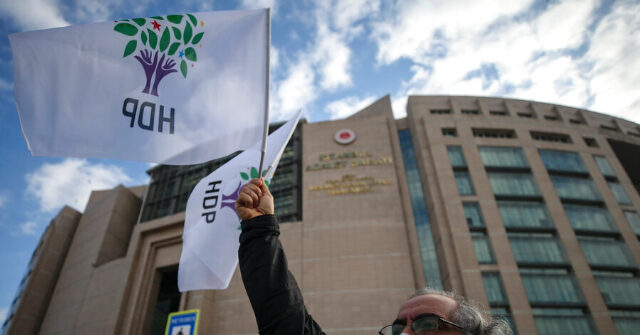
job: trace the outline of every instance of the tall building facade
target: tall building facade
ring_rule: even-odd
[[[271,186],[276,199],[276,213],[281,219],[281,240],[310,312],[328,334],[371,334],[394,319],[399,307],[411,293],[424,286],[452,290],[490,309],[493,315],[506,318],[518,334],[636,334],[640,328],[640,215],[640,125],[617,118],[564,106],[510,99],[459,96],[412,96],[408,98],[406,119],[394,120],[388,95],[344,120],[300,124],[281,161]],[[200,334],[257,334],[255,319],[238,272],[227,290],[179,293],[176,285],[186,198],[197,181],[223,163],[225,159],[194,166],[158,166],[149,171],[152,182],[142,187],[94,191],[83,214],[64,208],[47,230],[60,232],[44,234],[3,328],[3,334],[163,334],[167,315],[177,310],[201,309]],[[53,247],[50,261],[39,260]]]

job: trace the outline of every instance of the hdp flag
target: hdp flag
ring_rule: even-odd
[[[268,85],[269,9],[262,10],[211,12],[141,18],[19,33],[10,35],[14,64],[14,93],[23,133],[32,155],[114,158],[181,165],[204,162],[248,147],[259,140],[264,132]]]
[[[186,208],[182,249],[178,274],[178,286],[181,292],[193,290],[210,289],[225,289],[229,284],[238,262],[238,254],[240,230],[240,219],[235,212],[235,203],[241,189],[250,179],[260,177],[257,168],[260,158],[260,150],[250,149],[243,152],[201,180],[195,187],[188,200]],[[268,185],[287,143],[296,127],[301,113],[297,115],[274,132],[268,138],[268,146],[265,156],[265,168],[262,173]]]

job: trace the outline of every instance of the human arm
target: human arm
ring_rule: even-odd
[[[307,312],[300,290],[294,277],[288,269],[287,260],[279,238],[279,226],[273,210],[273,198],[268,189],[261,179],[254,179],[241,190],[236,205],[236,209],[242,220],[241,226],[242,230],[240,237],[239,260],[243,282],[253,308],[261,335],[277,334],[282,335],[295,335],[306,334],[311,335],[324,334],[319,326]]]

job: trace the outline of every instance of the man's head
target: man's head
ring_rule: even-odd
[[[400,324],[404,325],[402,333],[412,335],[414,334],[413,328],[418,328],[412,326],[415,320],[429,326],[422,328],[437,327],[441,329],[437,334],[466,334],[489,335],[505,335],[512,334],[511,330],[504,320],[492,320],[489,314],[485,313],[462,297],[449,292],[435,290],[426,288],[417,292],[408,299],[401,307],[394,324]]]

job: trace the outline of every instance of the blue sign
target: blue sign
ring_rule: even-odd
[[[168,317],[165,335],[197,335],[198,324],[199,320],[199,312],[198,308],[193,310],[190,310],[172,313]]]

